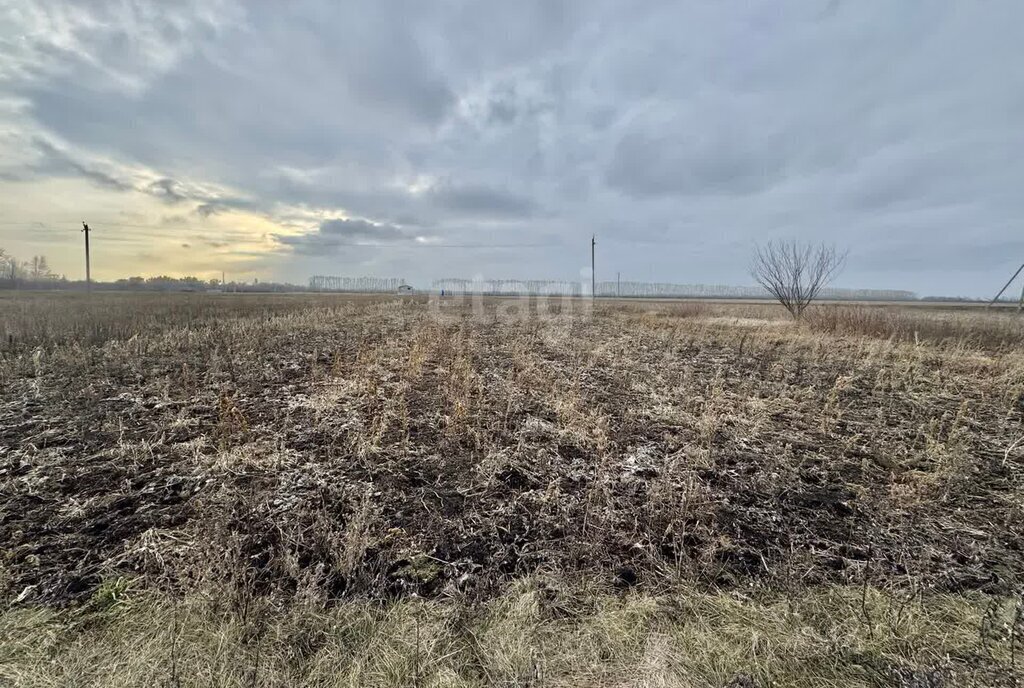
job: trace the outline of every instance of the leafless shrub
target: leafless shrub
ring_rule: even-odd
[[[813,301],[824,286],[841,270],[845,263],[846,252],[840,252],[833,246],[822,244],[815,245],[793,241],[771,241],[766,245],[757,247],[750,268],[751,275],[776,299],[780,302],[795,319],[799,320],[807,306]]]

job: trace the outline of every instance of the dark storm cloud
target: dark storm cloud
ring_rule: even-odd
[[[0,13],[0,135],[0,180],[80,176],[104,188],[155,196],[175,205],[193,203],[200,219],[228,210],[250,211],[291,226],[309,226],[309,217],[341,215],[366,219],[329,221],[309,235],[277,237],[290,256],[281,268],[299,280],[320,253],[351,243],[408,243],[413,225],[447,243],[535,241],[552,233],[569,246],[584,242],[597,230],[606,270],[659,281],[746,282],[746,254],[753,243],[774,237],[819,239],[853,248],[844,280],[856,287],[886,269],[906,288],[922,291],[985,291],[975,269],[1015,249],[1017,219],[1024,214],[1024,145],[1018,127],[1024,115],[1024,68],[1015,31],[1024,17],[1024,6],[1014,1],[907,3],[762,0],[746,3],[523,0],[515,3],[302,2],[282,4],[218,2],[168,3],[133,12],[62,0],[37,13]],[[534,256],[483,252],[365,255],[366,265],[429,278],[437,272],[539,277],[576,275],[578,256],[553,252]],[[23,155],[17,141],[51,141]],[[918,264],[945,269],[941,283]]]

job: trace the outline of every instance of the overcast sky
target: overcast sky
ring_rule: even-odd
[[[0,2],[0,245],[24,258],[41,253],[68,277],[82,277],[80,219],[93,225],[94,271],[101,279],[165,273],[305,281],[310,274],[396,276],[423,287],[437,277],[572,278],[589,266],[589,236],[597,234],[598,279],[750,284],[746,269],[753,244],[780,237],[831,242],[851,250],[839,286],[911,289],[923,294],[990,295],[1024,259],[1024,2],[1009,0],[603,2],[599,0],[288,2]]]

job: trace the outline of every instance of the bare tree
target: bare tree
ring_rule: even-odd
[[[16,276],[17,260],[3,248],[0,248],[0,280],[9,280],[13,284]]]
[[[750,268],[751,276],[783,305],[793,318],[799,320],[807,306],[814,300],[824,286],[839,273],[845,264],[846,252],[839,252],[834,246],[823,244],[813,244],[794,241],[770,241],[766,246],[757,246]]]
[[[24,263],[21,270],[23,275],[27,275],[32,280],[39,281],[56,279],[58,277],[50,268],[47,260],[45,256],[33,256],[31,260]]]

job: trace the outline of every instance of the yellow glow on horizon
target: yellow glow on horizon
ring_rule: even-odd
[[[197,202],[168,203],[149,194],[104,188],[79,178],[53,178],[18,182],[0,182],[0,246],[23,261],[34,255],[45,255],[54,271],[75,280],[84,278],[84,253],[81,220],[91,226],[92,272],[95,279],[107,281],[132,276],[194,276],[205,279],[220,278],[222,271],[239,278],[272,278],[275,266],[286,257],[274,237],[297,234],[302,231],[255,212],[231,208],[205,217],[196,212]],[[301,210],[290,213],[304,220],[310,212]]]

